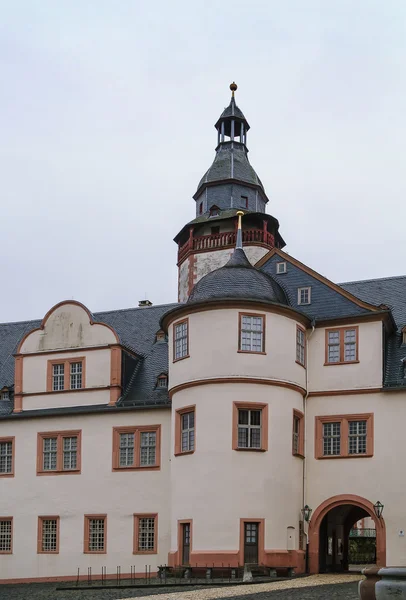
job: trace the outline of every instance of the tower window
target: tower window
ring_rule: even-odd
[[[306,305],[311,304],[311,287],[301,287],[303,288],[298,288],[298,304],[301,305]]]
[[[241,202],[244,208],[248,208],[248,197],[246,196],[241,196]]]
[[[220,209],[217,206],[213,205],[210,209],[210,217],[217,216],[219,216]]]
[[[199,214],[201,215],[203,211],[203,202],[200,202],[199,209]]]
[[[279,274],[283,274],[287,272],[287,263],[285,262],[278,262],[276,265],[276,273]]]

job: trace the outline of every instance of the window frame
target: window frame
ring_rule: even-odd
[[[325,333],[325,359],[324,366],[345,365],[351,364],[355,364],[359,363],[359,326],[358,325],[354,326],[350,326],[331,328],[326,328]],[[329,362],[329,332],[339,332],[339,344],[340,360],[336,362]],[[344,360],[345,352],[345,332],[351,330],[355,330],[355,360],[347,361]]]
[[[239,353],[261,355],[266,355],[266,313],[257,313],[239,312],[238,323],[238,348],[237,352]],[[243,317],[251,317],[262,318],[262,347],[261,351],[251,350],[242,350],[242,323]]]
[[[6,521],[11,523],[11,531],[10,546],[10,550],[0,550],[0,555],[8,555],[13,554],[13,538],[14,530],[13,532],[14,526],[14,518],[11,516],[0,516],[0,522],[2,522]]]
[[[80,391],[86,388],[86,357],[81,356],[79,357],[61,358],[47,361],[47,384],[46,391],[55,394]],[[71,380],[70,367],[71,363],[78,363],[82,362],[82,384],[81,388],[71,388]],[[64,364],[64,388],[61,390],[53,390],[53,365]]]
[[[14,477],[15,473],[15,436],[3,436],[5,437],[0,437],[0,443],[10,443],[11,441],[12,446],[12,450],[11,471],[9,472],[0,472],[0,478],[10,477]]]
[[[38,516],[38,525],[37,548],[37,554],[59,554],[60,532],[60,517],[55,515],[50,516]],[[43,520],[56,520],[56,550],[42,550],[43,534]]]
[[[302,326],[298,325],[296,325],[296,358],[295,362],[299,365],[306,369],[307,363],[307,348],[306,331]],[[303,334],[304,338],[304,346],[303,344],[304,352],[304,360],[303,364],[299,359],[298,361],[298,350],[299,346],[298,339],[298,333],[300,330]]]
[[[107,554],[107,514],[85,514],[84,517],[84,547],[83,554]],[[104,520],[104,546],[103,550],[89,550],[90,542],[90,520],[97,519]]]
[[[292,455],[297,456],[301,458],[305,458],[304,441],[304,413],[296,409],[293,409],[292,430]],[[296,452],[294,443],[295,427],[295,419],[299,419],[299,426],[298,449]]]
[[[68,430],[64,431],[50,431],[37,433],[37,476],[80,474],[81,472],[81,444],[82,430]],[[54,470],[44,470],[43,465],[43,443],[45,439],[53,438],[57,437],[57,468]],[[63,447],[63,438],[77,437],[76,460],[76,469],[63,469],[63,456],[64,452]]]
[[[276,274],[278,274],[278,275],[287,273],[287,262],[285,261],[280,261],[276,263]],[[282,270],[279,268],[283,266],[283,270]]]
[[[158,513],[134,513],[133,518],[134,518],[133,541],[133,555],[141,555],[158,554]],[[139,550],[139,538],[140,520],[144,518],[154,518],[154,548],[151,550]]]
[[[138,471],[160,470],[161,456],[161,424],[156,424],[154,425],[141,425],[113,427],[112,472]],[[141,433],[151,433],[156,432],[155,459],[155,465],[141,465]],[[120,466],[120,434],[127,434],[131,433],[135,435],[134,452],[134,460],[132,465],[124,466]]]
[[[298,288],[298,291],[297,304],[300,305],[306,306],[311,304],[311,286],[303,286]],[[301,292],[304,290],[308,290],[308,302],[301,302]]]
[[[232,427],[232,449],[241,452],[266,452],[268,449],[268,437],[269,413],[268,404],[264,403],[242,402],[237,402],[233,402]],[[239,410],[261,410],[261,448],[253,448],[239,447],[238,442],[238,420]]]
[[[159,389],[168,389],[168,374],[164,373],[161,373],[158,377],[157,379],[156,388]],[[160,381],[161,382],[165,380],[165,384],[164,385],[160,385]]]
[[[337,415],[333,414],[324,416],[315,416],[315,458],[324,460],[329,459],[336,459],[349,458],[353,459],[360,458],[369,458],[373,456],[374,452],[374,413],[366,413],[362,414],[357,414]],[[352,454],[349,453],[349,421],[366,421],[366,453]],[[340,454],[334,455],[323,455],[323,423],[340,423]]]
[[[247,196],[241,195],[241,200],[243,201],[242,203],[244,204],[244,208],[247,209],[248,209],[248,205],[249,197]]]
[[[173,363],[189,358],[190,354],[190,350],[189,329],[189,319],[185,318],[178,321],[174,322],[172,327],[173,343]],[[187,327],[187,336],[186,334],[187,345],[186,354],[176,359],[176,327],[184,323],[186,323]]]
[[[177,409],[175,412],[175,440],[174,455],[179,456],[193,454],[196,450],[196,405],[190,405]],[[194,449],[192,450],[182,451],[182,442],[181,438],[182,432],[182,415],[193,412],[194,412]]]

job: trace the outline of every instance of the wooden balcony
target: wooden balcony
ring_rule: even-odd
[[[178,254],[178,264],[191,252],[200,252],[209,251],[215,249],[223,249],[235,247],[236,241],[236,230],[230,232],[226,232],[196,237],[189,237],[186,243],[179,247]],[[264,245],[270,248],[275,247],[275,242],[274,235],[262,229],[250,229],[242,231],[243,244]]]

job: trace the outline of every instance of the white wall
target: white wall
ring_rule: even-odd
[[[1,436],[15,435],[15,477],[0,479],[0,516],[14,516],[14,533],[13,554],[0,556],[0,579],[27,578],[76,575],[79,567],[81,575],[86,575],[89,566],[98,574],[105,565],[108,573],[115,573],[117,565],[121,565],[121,573],[130,573],[130,565],[135,565],[138,572],[143,571],[145,564],[150,564],[153,572],[159,564],[167,563],[170,540],[169,522],[170,518],[169,476],[170,428],[170,410],[158,409],[106,414],[11,420],[1,422]],[[161,469],[157,471],[112,472],[112,426],[149,425],[161,424]],[[37,432],[67,430],[82,429],[82,473],[77,475],[36,476]],[[158,513],[158,555],[133,555],[133,513],[152,513]],[[84,514],[107,514],[107,555],[83,554]],[[60,515],[60,551],[58,555],[37,554],[37,517],[42,515]]]

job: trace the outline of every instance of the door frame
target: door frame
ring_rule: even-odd
[[[244,554],[245,532],[245,523],[249,523],[251,522],[258,523],[258,565],[265,565],[265,552],[264,548],[265,532],[265,518],[240,518],[240,536],[239,559],[239,565],[244,567]]]
[[[192,549],[193,531],[193,519],[184,519],[182,520],[178,520],[178,562],[178,566],[182,565],[183,553],[183,524],[190,524],[190,535],[189,558],[189,563],[191,560]]]
[[[377,566],[382,567],[386,566],[386,528],[384,520],[382,516],[378,519],[375,514],[374,507],[371,501],[356,495],[344,494],[331,497],[320,504],[314,512],[309,525],[309,549],[309,568],[310,574],[315,574],[319,573],[320,526],[324,518],[330,510],[339,506],[346,505],[356,506],[365,510],[374,521],[376,530],[376,548]]]

